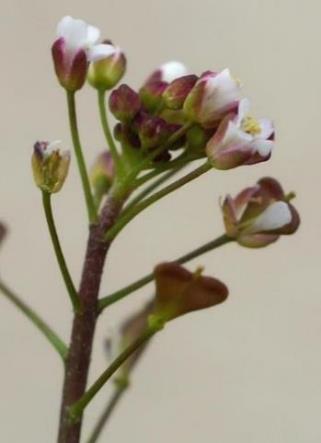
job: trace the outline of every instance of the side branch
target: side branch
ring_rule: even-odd
[[[68,351],[67,347],[63,341],[59,337],[40,317],[37,313],[33,310],[14,293],[5,283],[0,281],[0,289],[4,296],[14,304],[38,329],[47,339],[54,348],[60,355],[63,361],[65,361]]]
[[[49,231],[58,263],[60,270],[68,292],[70,298],[75,311],[78,311],[80,307],[80,303],[79,298],[68,269],[64,256],[60,243],[56,228],[52,211],[51,200],[51,195],[46,192],[42,192],[43,200],[43,204],[47,222]]]
[[[117,291],[110,295],[100,299],[99,304],[99,311],[102,312],[106,308],[112,304],[124,298],[128,295],[137,290],[143,287],[149,283],[154,280],[154,275],[155,274],[151,273],[124,288]],[[233,239],[225,235],[219,237],[184,255],[175,260],[176,263],[183,264],[206,253],[226,244],[233,241]]]
[[[209,162],[206,162],[198,168],[173,183],[172,183],[144,200],[136,206],[127,211],[112,228],[108,232],[105,237],[106,240],[110,241],[115,238],[118,233],[137,215],[145,209],[162,198],[209,171],[212,168]]]
[[[156,328],[148,328],[145,332],[123,351],[116,359],[101,375],[93,384],[81,398],[69,408],[69,418],[72,423],[76,423],[79,419],[80,420],[84,410],[90,402],[100,390],[106,383],[115,373],[128,358],[134,353],[154,335],[154,334],[160,330]]]

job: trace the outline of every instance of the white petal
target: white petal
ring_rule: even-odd
[[[51,152],[58,149],[56,148],[62,144],[61,140],[56,140],[54,141],[53,141],[49,143],[48,144],[46,149],[47,151],[51,151]]]
[[[98,44],[100,45],[95,45],[89,49],[88,54],[88,60],[93,62],[101,60],[114,54],[118,51],[117,50],[114,46],[107,44]]]
[[[274,145],[274,141],[258,138],[254,140],[252,144],[253,146],[253,150],[257,152],[260,156],[264,157],[268,157],[271,153],[273,149]]]
[[[86,22],[80,19],[75,19],[69,16],[65,16],[58,24],[57,29],[57,34],[59,38],[64,38],[66,45],[67,50],[71,56],[75,54],[79,49],[89,50],[98,39],[100,35],[100,31],[97,28],[87,24]]]
[[[188,72],[188,71],[185,65],[180,62],[176,61],[172,61],[164,64],[160,67],[160,69],[162,73],[162,80],[169,83],[180,77],[185,76]]]
[[[264,210],[262,214],[256,218],[254,222],[249,229],[251,233],[260,232],[270,231],[278,229],[290,223],[292,219],[292,214],[287,203],[282,201],[278,201],[271,204],[268,208]]]
[[[202,104],[202,113],[204,116],[209,115],[214,112],[222,110],[238,100],[239,100],[240,96],[240,89],[239,85],[235,79],[233,79],[228,68],[218,74],[210,78],[206,82],[206,89],[205,96],[204,100]]]
[[[66,30],[68,30],[73,19],[69,16],[65,16],[58,22],[56,33],[58,37],[64,37],[66,32]]]
[[[99,40],[100,36],[100,31],[98,28],[91,25],[88,25],[87,30],[87,41],[88,45],[93,45]]]
[[[239,127],[240,126],[244,118],[249,115],[250,111],[250,103],[249,99],[245,98],[241,99],[243,100],[240,100],[238,108],[238,114],[236,119],[236,123]]]
[[[266,139],[270,138],[274,131],[274,128],[273,123],[271,120],[267,119],[263,118],[265,119],[260,119],[259,122],[261,129],[260,138]]]
[[[244,146],[251,144],[253,141],[253,137],[249,134],[245,133],[245,132],[238,128],[234,122],[230,121],[227,128],[226,132],[221,143],[222,146],[227,147],[234,145],[237,145],[241,147]]]

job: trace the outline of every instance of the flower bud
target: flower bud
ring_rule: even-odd
[[[180,265],[176,263],[164,263],[157,266],[154,271],[156,286],[156,297],[155,301],[154,314],[158,317],[162,318],[165,322],[193,311],[207,308],[221,303],[225,301],[228,295],[228,290],[225,284],[214,278],[202,276],[200,272],[191,273]]]
[[[162,119],[158,117],[145,114],[140,114],[138,122],[138,131],[141,144],[144,149],[148,149],[153,148],[159,145],[165,141],[169,134],[170,129],[168,124]]]
[[[163,99],[162,95],[165,90],[167,86],[167,83],[160,81],[155,81],[146,84],[140,89],[139,94],[141,100],[144,106],[149,112],[153,112],[161,110],[163,103]]]
[[[90,178],[92,186],[95,191],[95,195],[100,196],[107,194],[112,184],[115,174],[115,170],[113,160],[111,154],[107,151],[103,151],[97,158],[91,170]]]
[[[236,108],[240,97],[240,88],[238,82],[231,77],[230,70],[226,69],[219,73],[207,72],[202,75],[188,95],[184,103],[184,110],[187,116],[191,121],[199,123],[205,128],[209,128],[217,126],[217,122],[226,114]]]
[[[168,85],[163,94],[164,103],[169,109],[177,110],[182,108],[186,98],[194,86],[198,79],[197,75],[186,75],[175,80]]]
[[[66,16],[58,23],[57,30],[57,38],[52,47],[52,53],[56,74],[61,85],[70,92],[74,92],[82,88],[86,78],[89,61],[97,61],[108,56],[115,51],[112,45],[104,44],[97,44],[101,32],[95,27],[89,25],[82,20],[76,19]]]
[[[234,198],[227,196],[223,202],[222,209],[226,232],[229,237],[236,239],[240,245],[253,248],[264,247],[276,241],[280,235],[289,235],[294,233],[298,229],[300,222],[300,218],[298,213],[294,207],[288,201],[281,186],[275,179],[267,177],[260,180],[256,186],[250,187],[245,189]]]
[[[34,151],[32,157],[32,166],[34,178],[36,185],[45,192],[50,193],[56,193],[61,189],[68,173],[70,161],[70,155],[69,151],[60,152],[60,150],[56,148],[58,142],[37,142],[34,146]]]
[[[123,52],[118,48],[114,48],[114,51],[108,56],[104,58],[97,61],[91,62],[89,66],[88,76],[88,80],[91,85],[96,89],[105,91],[113,88],[121,79],[124,75],[126,70],[126,58]]]
[[[166,63],[165,63],[155,70],[148,78],[145,83],[146,84],[156,82],[164,82],[168,84],[174,81],[174,80],[187,74],[187,67],[180,62],[176,61],[171,61]]]
[[[109,106],[111,111],[117,120],[124,122],[128,122],[132,120],[139,111],[141,107],[141,102],[139,97],[137,93],[127,85],[123,84],[111,93],[109,100]]]

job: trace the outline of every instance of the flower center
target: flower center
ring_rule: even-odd
[[[242,128],[245,132],[254,136],[260,134],[261,132],[261,128],[260,124],[254,117],[250,116],[246,116],[242,121],[241,126]]]

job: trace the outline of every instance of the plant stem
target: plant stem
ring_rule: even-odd
[[[112,396],[105,409],[99,418],[97,423],[94,428],[87,442],[88,443],[95,443],[97,442],[106,423],[109,419],[126,390],[126,386],[117,386]]]
[[[163,175],[148,186],[144,189],[136,196],[131,200],[124,210],[126,211],[133,207],[142,200],[164,183],[166,182],[174,176],[183,169],[186,165],[185,164],[183,165],[178,167],[170,171]]]
[[[147,328],[145,332],[139,337],[120,354],[115,360],[101,375],[79,400],[72,405],[69,409],[69,416],[70,420],[74,423],[78,421],[82,415],[85,408],[105,384],[121,366],[124,362],[144,344],[157,332],[159,331],[159,329],[151,328]]]
[[[135,168],[131,172],[127,178],[127,180],[130,184],[134,181],[140,172],[150,165],[151,162],[166,149],[172,145],[183,136],[184,136],[187,131],[191,128],[192,124],[189,122],[183,126],[170,136],[167,140],[164,145],[159,146],[157,149],[152,152]]]
[[[66,345],[52,329],[41,319],[39,315],[17,296],[5,283],[0,281],[0,289],[3,294],[33,323],[48,340],[61,357],[63,361],[65,360],[68,350]]]
[[[51,200],[51,195],[43,190],[42,195],[43,205],[48,226],[52,242],[56,256],[59,267],[64,281],[72,304],[75,311],[78,311],[80,307],[79,298],[71,277],[66,263],[57,232],[53,215],[52,211]]]
[[[118,165],[120,160],[118,152],[112,135],[110,129],[106,110],[105,101],[105,91],[103,90],[99,90],[98,93],[98,102],[101,121],[102,126],[105,137],[110,150],[111,154],[116,166]]]
[[[86,203],[88,215],[89,223],[94,223],[97,219],[97,215],[96,208],[92,194],[89,180],[85,162],[81,145],[78,128],[76,109],[75,98],[75,93],[67,91],[67,99],[68,109],[70,128],[74,149],[78,165],[79,172],[81,177],[82,185]]]
[[[119,232],[137,215],[145,209],[165,196],[169,194],[202,175],[211,169],[212,167],[208,161],[195,170],[159,191],[149,197],[136,206],[127,211],[109,231],[105,237],[106,240],[110,240],[114,239]]]
[[[102,312],[105,308],[118,301],[124,298],[128,295],[137,290],[141,288],[149,283],[154,280],[154,275],[155,274],[151,273],[129,285],[124,288],[117,291],[112,294],[102,298],[99,301],[99,312]],[[186,254],[173,261],[180,264],[183,264],[193,259],[198,257],[203,254],[213,250],[228,243],[233,241],[233,239],[224,235],[219,237]]]
[[[58,439],[58,443],[79,443],[82,423],[80,419],[77,423],[70,423],[68,412],[70,406],[82,397],[86,389],[87,380],[97,319],[97,301],[105,260],[111,242],[103,242],[103,234],[113,225],[120,211],[123,202],[114,198],[113,195],[109,195],[103,208],[100,217],[99,224],[91,226],[88,240],[79,293],[82,308],[80,312],[75,313],[73,323],[69,350],[65,367],[65,372]]]

